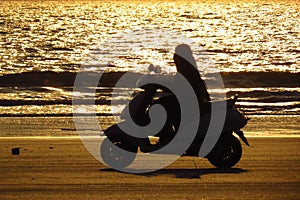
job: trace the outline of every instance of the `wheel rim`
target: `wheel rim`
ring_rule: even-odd
[[[219,168],[229,168],[233,166],[238,163],[241,157],[242,153],[242,149],[241,144],[237,138],[233,136],[231,136],[231,137],[224,141],[217,143],[216,147],[214,148],[208,157],[208,159],[210,163]]]
[[[121,169],[125,168],[131,164],[134,160],[136,156],[137,151],[137,147],[132,146],[132,147],[124,145],[122,142],[115,142],[113,143],[108,140],[107,138],[102,142],[100,151],[101,157],[105,164],[113,168],[117,169]]]

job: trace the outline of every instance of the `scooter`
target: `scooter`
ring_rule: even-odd
[[[125,121],[113,125],[104,131],[106,138],[102,141],[100,152],[102,159],[108,166],[122,168],[128,167],[134,160],[139,149],[142,153],[154,153],[158,150],[169,144],[176,135],[177,130],[180,125],[180,105],[175,95],[166,88],[156,84],[143,84],[143,79],[154,78],[149,74],[142,77],[138,82],[138,87],[142,90],[135,94],[132,99],[122,112],[120,118]],[[234,105],[238,98],[237,96],[224,102],[227,107],[224,126],[220,135],[216,143],[209,153],[205,156],[211,164],[218,168],[230,168],[238,163],[242,155],[242,146],[240,140],[234,136],[234,132],[248,147],[249,143],[241,130],[246,124],[249,119],[239,112]],[[149,111],[152,106],[159,104],[165,108],[167,115],[167,120],[163,128],[158,133],[151,137],[136,137],[126,133],[120,128],[130,117],[138,126],[145,126],[150,123]],[[209,125],[211,114],[211,106],[213,102],[199,104],[200,110],[200,117],[207,120],[200,120],[198,131],[192,142],[186,150],[181,156],[190,156],[199,157],[199,152]],[[127,154],[122,153],[121,151],[132,152]],[[157,92],[162,89],[165,92]],[[154,138],[155,142],[150,141]]]

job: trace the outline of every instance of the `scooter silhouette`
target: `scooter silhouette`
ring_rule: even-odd
[[[175,136],[180,124],[180,105],[175,95],[166,88],[157,84],[143,84],[143,79],[153,78],[156,74],[148,74],[141,77],[138,83],[138,87],[143,90],[136,93],[132,99],[122,112],[121,117],[124,121],[113,125],[104,131],[106,138],[102,141],[100,152],[102,159],[108,166],[122,168],[128,167],[134,160],[138,150],[145,153],[154,153],[161,148],[170,143]],[[234,132],[248,147],[249,143],[241,130],[246,124],[249,119],[239,112],[234,105],[238,98],[237,96],[223,102],[227,106],[224,126],[216,143],[209,153],[205,156],[213,166],[220,168],[230,168],[238,163],[242,155],[242,145],[238,138],[234,136]],[[150,123],[149,109],[156,104],[160,104],[165,108],[167,115],[167,120],[164,127],[156,134],[152,138],[156,139],[154,144],[150,142],[150,137],[141,138],[133,136],[124,131],[120,128],[130,117],[138,126],[144,126]],[[211,107],[212,103],[219,103],[217,102],[207,102],[199,105],[201,119],[199,125],[198,131],[192,142],[186,150],[181,156],[190,156],[199,157],[199,151],[203,142],[207,130],[209,126],[211,114],[212,114]],[[159,69],[152,66],[149,70],[159,72]],[[132,153],[126,154],[122,153],[124,150]],[[164,92],[158,92],[161,88]],[[166,152],[171,154],[174,152]]]

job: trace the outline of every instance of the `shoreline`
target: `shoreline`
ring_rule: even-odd
[[[89,136],[85,137],[75,136],[14,136],[16,137],[8,136],[9,137],[4,136],[0,136],[0,140],[11,139],[25,139],[23,140],[30,139],[42,139],[40,140],[46,139],[52,140],[67,139],[73,140],[71,139],[82,139],[80,138],[87,139],[101,139],[107,137],[105,136]],[[277,135],[269,136],[262,136],[258,135],[256,136],[250,135],[252,136],[246,136],[246,138],[283,138],[300,138],[300,135],[281,135],[275,136]],[[239,138],[238,136],[234,134],[237,138]]]
[[[0,114],[0,118],[16,118],[20,117],[27,118],[46,118],[48,117],[53,118],[58,117],[56,118],[61,118],[66,117],[64,118],[83,117],[94,117],[95,115],[74,115],[73,113],[69,113],[69,114],[30,114]],[[262,113],[259,113],[255,114],[246,114],[244,115],[258,117],[268,116],[272,117],[273,116],[283,117],[284,116],[300,116],[300,113],[293,113],[289,114],[285,113],[276,113],[270,114]],[[115,114],[105,113],[96,113],[96,117],[112,117],[121,115],[119,113]]]
[[[97,117],[101,129],[93,124],[91,123],[83,124],[81,128],[76,125],[73,117],[0,117],[0,138],[10,138],[19,137],[30,138],[34,137],[57,138],[74,138],[79,137],[78,127],[81,131],[85,130],[88,136],[97,137],[101,135],[101,130],[104,130],[114,124],[114,118],[104,116],[102,117]],[[299,129],[300,120],[300,116],[290,115],[281,116],[275,115],[267,115],[263,116],[259,115],[252,115],[247,124],[242,130],[246,137],[282,137],[286,138],[293,137],[300,138],[300,127]]]

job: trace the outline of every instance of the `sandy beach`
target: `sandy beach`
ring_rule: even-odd
[[[252,147],[243,146],[244,150],[243,156],[238,165],[231,169],[215,169],[206,159],[193,157],[183,157],[168,167],[155,172],[144,174],[134,174],[122,173],[109,168],[98,161],[89,154],[79,139],[71,138],[0,138],[0,158],[1,162],[0,169],[0,199],[111,199],[300,199],[300,163],[299,150],[300,138],[287,137],[283,138],[275,137],[253,137],[248,139]],[[12,155],[11,148],[20,147],[20,155]]]

